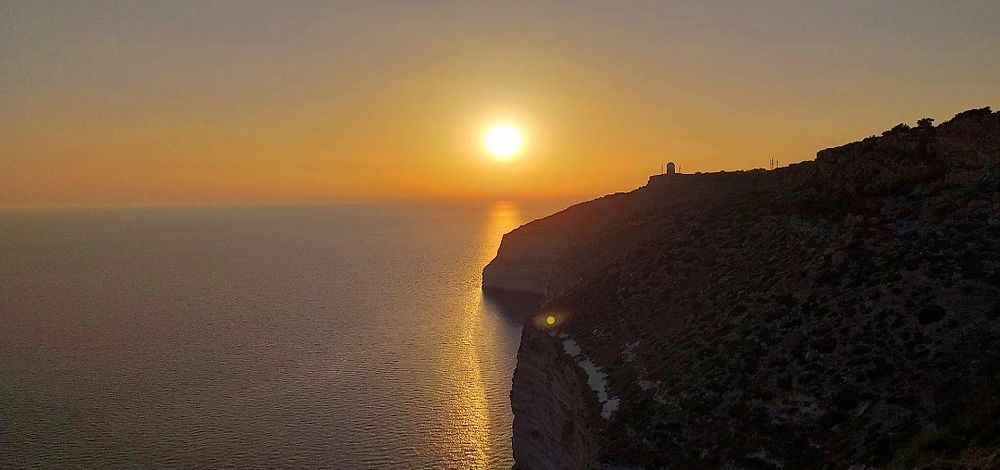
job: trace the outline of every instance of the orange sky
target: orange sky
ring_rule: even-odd
[[[678,161],[682,172],[763,167],[773,157],[789,163],[812,158],[818,149],[845,143],[924,116],[943,119],[968,108],[1000,104],[1000,2],[793,2],[754,2],[622,3],[553,2],[251,3],[121,2],[75,3],[3,2],[0,12],[0,206],[323,201],[455,197],[461,198],[586,197],[638,187],[667,160]],[[526,131],[528,144],[519,160],[502,164],[484,156],[478,142],[483,127],[497,120],[514,120]]]

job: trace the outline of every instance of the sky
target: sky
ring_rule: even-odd
[[[6,0],[0,3],[0,206],[267,203],[447,198],[482,199],[589,197],[639,187],[667,161],[676,161],[681,172],[764,168],[772,157],[784,164],[813,159],[817,150],[846,143],[928,115],[942,121],[966,109],[1000,104],[1000,1],[630,1],[588,2],[358,1],[354,2],[152,1],[55,2]],[[485,127],[500,121],[517,123],[526,144],[517,158],[503,163],[485,155],[479,140]]]

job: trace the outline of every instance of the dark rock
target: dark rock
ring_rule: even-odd
[[[987,318],[990,320],[997,320],[1000,316],[1000,300],[992,305],[987,313]]]
[[[592,410],[596,405],[567,370],[546,335],[523,341],[515,378],[515,459],[527,466],[561,468],[601,464],[653,468],[740,468],[771,465],[786,468],[906,467],[930,462],[958,467],[997,468],[1000,442],[1000,328],[1000,114],[983,109],[967,111],[940,125],[897,126],[886,134],[818,152],[815,160],[772,171],[751,171],[653,177],[644,188],[595,201],[529,224],[505,236],[498,260],[484,274],[484,283],[512,286],[537,281],[536,291],[546,291],[546,308],[571,313],[561,327],[608,376],[608,395],[620,398],[619,410],[605,420]],[[929,429],[945,429],[948,434],[921,435]]]
[[[925,307],[916,312],[916,316],[920,324],[928,324],[935,323],[945,318],[946,312],[944,308],[938,305],[933,304]]]

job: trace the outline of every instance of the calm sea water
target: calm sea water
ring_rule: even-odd
[[[562,208],[563,203],[551,202],[529,205],[509,203],[440,203],[251,208],[148,209],[6,212],[0,218],[0,467],[161,467],[508,468],[511,462],[509,392],[523,315],[486,299],[480,291],[481,269],[494,256],[501,235],[523,223]]]

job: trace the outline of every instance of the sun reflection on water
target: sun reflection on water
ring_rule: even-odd
[[[503,234],[519,226],[522,222],[520,212],[514,204],[507,202],[497,202],[490,207],[480,237],[481,241],[476,254],[469,262],[466,278],[471,283],[468,298],[463,309],[463,317],[461,324],[460,344],[455,348],[456,386],[458,391],[454,411],[464,424],[461,433],[461,442],[452,443],[460,449],[464,468],[490,468],[492,464],[508,456],[494,455],[495,441],[502,436],[495,436],[493,429],[497,421],[502,421],[506,428],[506,420],[491,415],[508,410],[491,410],[491,401],[483,379],[484,364],[495,366],[495,362],[500,355],[502,346],[497,340],[496,330],[503,326],[496,324],[501,320],[488,310],[479,287],[481,283],[481,270],[494,256]]]
[[[487,225],[484,231],[484,246],[489,247],[495,247],[499,245],[499,241],[503,234],[508,232],[516,228],[523,222],[520,212],[513,202],[500,202],[494,203],[490,209],[488,221]],[[481,259],[484,263],[489,262],[494,253],[491,252],[484,255],[484,259]]]

